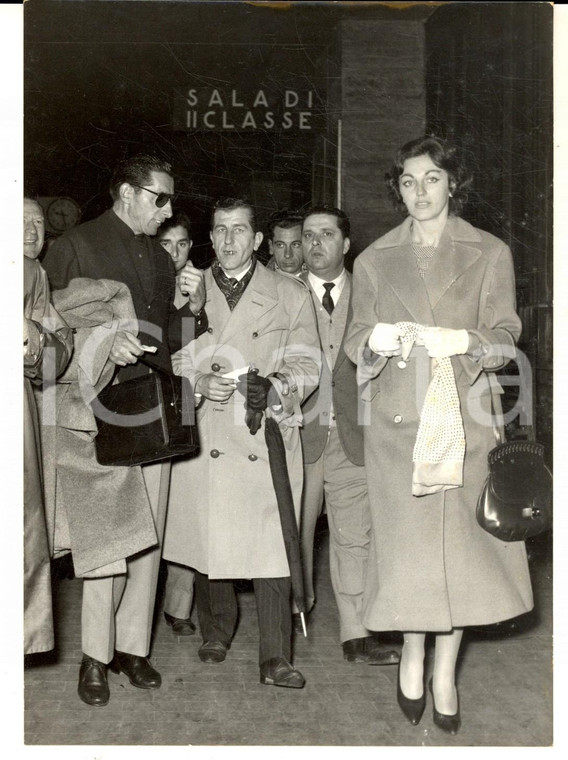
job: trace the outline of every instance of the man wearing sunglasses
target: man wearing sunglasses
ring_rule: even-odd
[[[189,296],[187,305],[178,310],[174,305],[176,279],[173,262],[156,237],[160,225],[171,216],[174,187],[171,165],[155,156],[139,155],[121,162],[114,171],[110,187],[113,206],[97,218],[68,231],[53,244],[43,262],[53,290],[65,288],[73,278],[109,279],[125,283],[130,290],[139,328],[138,335],[125,331],[117,332],[109,357],[117,366],[118,382],[149,373],[148,365],[171,372],[170,354],[207,329],[207,318],[203,310],[205,295],[202,272],[187,264],[179,275]],[[146,689],[159,688],[162,679],[148,660],[152,622],[170,477],[170,465],[169,461],[141,467],[157,533],[157,545],[127,560],[127,574],[116,575],[101,573],[102,577],[84,579],[81,623],[83,660],[80,667],[78,694],[86,704],[101,706],[109,701],[107,673],[110,663],[115,670],[124,672],[134,686]],[[115,508],[135,510],[140,514],[149,505],[119,503]],[[65,509],[72,508],[65,499]]]

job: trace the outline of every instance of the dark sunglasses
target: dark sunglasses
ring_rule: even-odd
[[[155,204],[159,208],[164,207],[170,200],[173,204],[173,201],[176,195],[163,192],[158,193],[148,188],[133,183],[129,183],[132,185],[139,188],[151,193],[156,196]]]

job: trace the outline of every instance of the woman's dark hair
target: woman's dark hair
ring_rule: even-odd
[[[467,200],[468,190],[472,182],[472,176],[459,153],[459,148],[435,136],[425,136],[406,143],[399,149],[393,165],[385,175],[385,182],[389,191],[389,195],[395,206],[404,213],[408,213],[399,189],[399,179],[402,174],[405,160],[428,154],[434,164],[447,172],[452,195],[449,199],[449,213],[459,216]]]

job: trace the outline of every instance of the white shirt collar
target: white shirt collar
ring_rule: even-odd
[[[222,271],[223,271],[228,278],[235,279],[240,282],[250,269],[252,265],[252,258],[249,263],[249,265],[246,270],[241,273],[237,275],[236,275],[229,271],[223,270],[225,269],[221,266]]]
[[[321,302],[325,293],[324,283],[333,282],[335,286],[331,291],[331,296],[333,300],[334,304],[336,304],[341,294],[346,278],[346,271],[344,268],[341,273],[334,280],[325,280],[312,273],[310,270],[308,273],[308,281],[315,292],[318,298]]]

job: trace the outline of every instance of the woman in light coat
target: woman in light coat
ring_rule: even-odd
[[[424,665],[426,631],[437,634],[433,680],[434,722],[445,731],[456,734],[461,723],[454,671],[465,626],[496,623],[531,610],[533,601],[524,542],[505,544],[482,530],[476,522],[475,505],[487,472],[487,453],[495,444],[490,415],[490,392],[501,392],[494,374],[513,357],[522,325],[515,311],[515,284],[511,252],[502,241],[458,218],[470,179],[454,148],[435,138],[422,138],[403,145],[386,180],[394,199],[409,214],[403,223],[367,248],[355,261],[353,284],[353,319],[347,330],[345,352],[357,364],[364,416],[365,458],[373,523],[371,555],[365,595],[363,624],[370,629],[404,631],[404,640],[396,695],[404,715],[416,726],[425,708]]]

